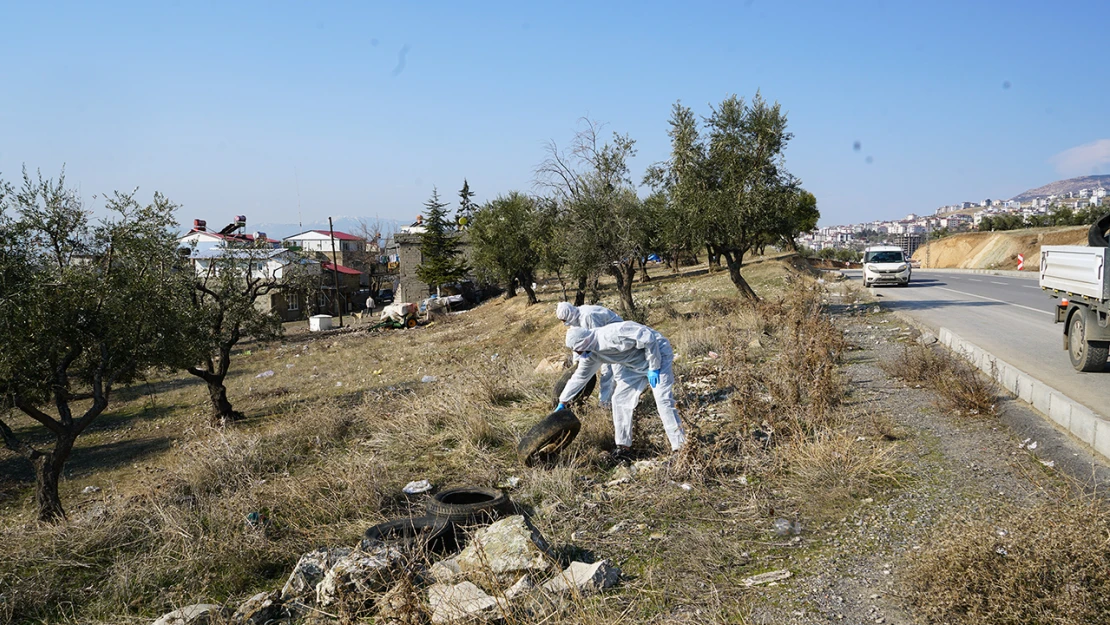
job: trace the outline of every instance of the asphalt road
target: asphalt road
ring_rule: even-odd
[[[908,314],[921,323],[935,330],[944,327],[1090,408],[1100,415],[1110,416],[1110,364],[1098,373],[1079,373],[1073,369],[1063,345],[1063,326],[1054,322],[1053,307],[1057,301],[1039,289],[1036,273],[1026,277],[997,276],[986,274],[937,272],[917,269],[907,287],[872,287],[871,291],[885,307]],[[861,271],[844,271],[850,279],[861,280]]]

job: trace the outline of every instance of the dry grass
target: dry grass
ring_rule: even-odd
[[[829,431],[808,440],[798,441],[784,451],[784,461],[789,468],[785,481],[786,488],[795,498],[812,502],[813,510],[822,511],[841,509],[847,502],[874,494],[876,489],[898,484],[898,464],[893,455],[893,448],[866,440],[861,441],[844,431]]]
[[[938,390],[939,404],[942,409],[958,415],[976,416],[994,414],[998,396],[998,389],[994,382],[983,375],[966,361],[943,348],[914,344],[906,345],[901,353],[894,360],[883,363],[884,369],[892,375],[900,378],[910,384],[918,384]]]
[[[355,545],[365,527],[402,514],[422,513],[422,499],[399,494],[409,480],[428,479],[441,488],[460,483],[494,485],[512,475],[522,479],[513,495],[564,558],[612,558],[626,571],[617,594],[585,600],[560,616],[560,622],[735,622],[748,601],[738,579],[752,573],[741,554],[764,533],[770,507],[796,506],[800,515],[815,513],[799,495],[791,504],[775,493],[805,472],[826,475],[847,461],[853,472],[846,489],[857,494],[874,485],[886,468],[855,443],[846,461],[824,450],[850,422],[837,405],[844,387],[834,368],[844,341],[820,309],[820,288],[774,260],[744,270],[766,301],[757,305],[740,303],[724,271],[689,279],[666,276],[637,288],[649,320],[675,344],[678,407],[693,441],[666,468],[619,487],[605,487],[613,474],[602,453],[612,445],[611,416],[591,404],[582,411],[583,428],[577,440],[551,467],[526,469],[515,460],[519,435],[550,410],[548,394],[555,377],[532,372],[537,360],[561,353],[563,327],[553,318],[553,299],[534,307],[499,299],[417,330],[314,336],[296,332],[279,345],[248,345],[234,363],[229,385],[233,401],[250,419],[232,429],[204,428],[203,390],[182,377],[152,380],[155,401],[145,391],[118,406],[115,426],[89,435],[82,445],[103,445],[125,436],[173,438],[175,444],[73,477],[63,487],[72,520],[59,528],[25,524],[17,515],[31,512],[27,495],[3,509],[0,616],[15,621],[139,622],[188,603],[237,600],[280,585],[300,554],[318,546]],[[665,438],[648,394],[637,411],[634,441],[641,453],[666,458]],[[103,484],[103,493],[77,504],[81,487]],[[367,617],[362,604],[344,607],[350,619]],[[623,520],[633,529],[610,534],[612,526]],[[248,523],[252,511],[265,521]]]
[[[1110,622],[1110,517],[1102,500],[1082,498],[1049,503],[1026,509],[1016,509],[998,503],[991,518],[954,519],[951,526],[938,529],[934,539],[909,562],[909,599],[929,622],[959,624],[969,623],[1082,625]]]

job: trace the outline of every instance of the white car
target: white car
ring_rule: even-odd
[[[901,248],[894,246],[873,246],[865,249],[863,259],[863,279],[865,287],[883,284],[892,284],[902,286],[908,285],[911,279],[912,269]]]

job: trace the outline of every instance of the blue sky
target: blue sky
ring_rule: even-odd
[[[317,221],[331,215],[411,220],[435,186],[453,202],[465,176],[481,201],[513,189],[529,189],[546,140],[568,141],[579,118],[586,115],[638,140],[634,176],[668,154],[667,121],[672,103],[680,99],[701,115],[731,92],[748,98],[758,90],[784,106],[794,138],[787,151],[787,166],[818,199],[823,225],[930,212],[943,203],[1010,196],[1057,179],[1089,173],[1110,173],[1110,86],[1105,71],[1110,55],[1110,2],[781,2],[741,1],[728,3],[491,3],[97,2],[0,4],[0,55],[5,95],[0,100],[0,174],[13,181],[23,164],[53,176],[65,165],[68,179],[96,207],[92,194],[137,187],[145,197],[157,189],[182,205],[181,222],[197,217],[220,223],[241,212],[253,223]]]

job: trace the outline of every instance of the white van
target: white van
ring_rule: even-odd
[[[865,288],[880,284],[893,284],[901,286],[905,286],[909,284],[911,277],[911,267],[900,247],[894,246],[871,246],[864,249],[863,262],[863,279]]]

